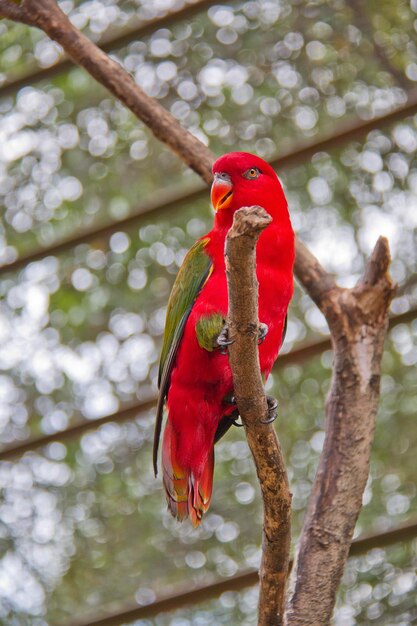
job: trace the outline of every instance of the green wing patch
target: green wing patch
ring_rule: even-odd
[[[196,324],[196,333],[199,346],[208,351],[212,351],[218,347],[216,340],[222,330],[224,323],[224,319],[222,315],[218,313],[214,313],[210,315],[201,317]]]

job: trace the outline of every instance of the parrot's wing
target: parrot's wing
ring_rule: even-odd
[[[159,395],[154,436],[153,461],[155,476],[157,472],[157,459],[160,435],[161,431],[164,405],[170,382],[170,376],[183,333],[185,325],[193,305],[202,287],[208,278],[212,270],[212,260],[205,250],[210,239],[204,238],[197,241],[188,252],[178,273],[168,302],[165,329],[158,376]]]

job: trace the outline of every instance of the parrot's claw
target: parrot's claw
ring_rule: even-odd
[[[232,423],[233,424],[238,427],[243,427],[243,423],[237,421],[241,417],[236,409],[234,412],[229,415],[229,418]],[[237,406],[237,402],[235,396],[231,395],[225,401],[227,404]]]
[[[241,422],[238,422],[238,420],[240,417],[237,413],[237,415],[232,414],[230,417],[232,424],[233,424],[238,427],[242,427],[245,425]]]
[[[216,340],[216,345],[221,348],[220,349],[221,354],[226,355],[227,353],[227,347],[232,344],[234,340],[229,338],[229,333],[228,326],[225,324],[222,329]]]
[[[232,424],[233,424],[238,427],[242,427],[243,423],[237,421],[240,417],[240,416],[236,407],[236,409],[228,416]],[[226,400],[225,398],[225,402],[230,405],[236,406],[237,407],[237,402],[235,396],[231,395],[230,394]]]
[[[278,403],[277,399],[272,396],[267,395],[266,397],[268,409],[268,419],[259,421],[263,424],[268,424],[274,422],[278,415]],[[244,424],[237,422],[240,416],[236,411],[229,416],[233,424],[241,428]],[[236,397],[232,395],[226,400],[227,404],[233,405],[237,405]]]
[[[272,423],[277,418],[278,414],[278,401],[272,396],[266,396],[267,403],[268,407],[268,418],[264,420],[260,420],[261,423],[266,424]]]
[[[258,332],[258,345],[262,344],[269,330],[268,325],[264,323],[260,323],[259,325]]]
[[[268,410],[268,417],[264,420],[259,420],[263,424],[269,424],[273,422],[277,418],[278,414],[278,403],[277,399],[272,396],[267,395],[266,397]],[[229,417],[232,422],[235,426],[242,427],[243,423],[237,421],[240,417],[237,412],[233,412]],[[237,402],[235,396],[230,396],[227,400],[227,404],[237,405]]]

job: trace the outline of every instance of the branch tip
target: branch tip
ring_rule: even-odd
[[[257,205],[240,208],[234,213],[233,224],[229,232],[229,237],[233,238],[245,235],[257,238],[262,231],[272,222],[272,217],[267,213],[265,209]]]
[[[391,261],[388,238],[380,236],[377,241],[371,255],[366,264],[363,275],[358,282],[357,287],[374,286],[378,284],[381,280],[385,280],[388,284],[393,293],[396,289],[396,285],[392,280],[388,273],[388,269]]]

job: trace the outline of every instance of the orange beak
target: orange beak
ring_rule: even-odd
[[[232,200],[233,194],[233,186],[232,182],[228,179],[221,177],[217,174],[215,174],[213,183],[211,189],[211,200],[213,207],[216,211],[227,208],[230,204]]]

